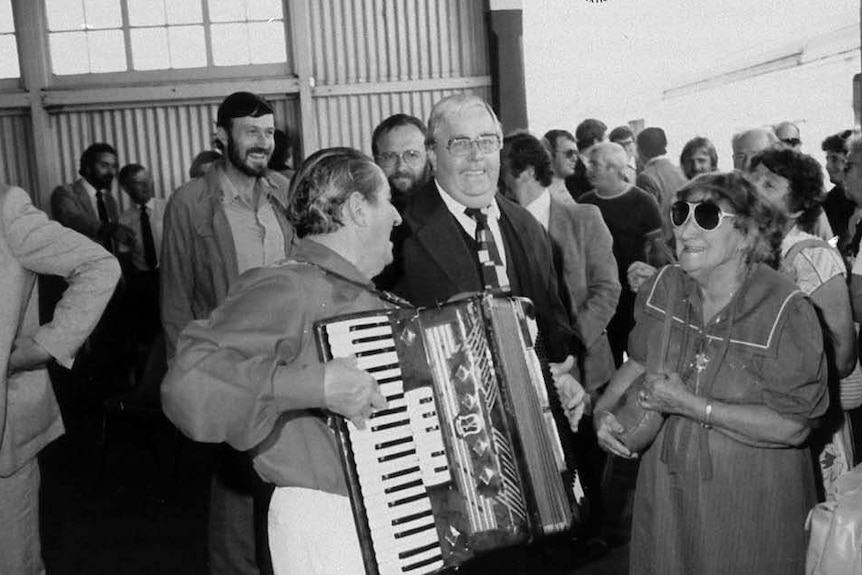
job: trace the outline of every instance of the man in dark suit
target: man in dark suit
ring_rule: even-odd
[[[119,243],[134,244],[134,234],[130,228],[119,223],[119,212],[116,201],[111,194],[111,187],[117,172],[117,151],[108,143],[95,143],[88,147],[83,153],[80,159],[79,173],[81,178],[70,184],[57,187],[51,194],[51,208],[54,219],[63,225],[81,233],[105,247],[109,252],[116,253]]]
[[[435,177],[407,199],[403,212],[403,233],[398,236],[400,272],[395,279],[394,290],[417,306],[439,304],[460,293],[481,291],[489,287],[489,282],[497,282],[499,288],[531,299],[536,306],[539,328],[552,361],[561,362],[582,347],[570,325],[568,315],[560,298],[548,237],[542,228],[528,212],[497,193],[502,137],[500,124],[490,106],[478,97],[467,94],[455,94],[437,103],[430,114],[426,144]],[[576,425],[583,410],[583,388],[569,376],[562,385],[555,381],[563,409],[571,424]],[[527,556],[502,553],[474,566],[477,573],[492,565],[508,573],[519,572]],[[566,371],[572,368],[571,361],[558,365],[553,369]],[[481,243],[488,247],[480,261]]]

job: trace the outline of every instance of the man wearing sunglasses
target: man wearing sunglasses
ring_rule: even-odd
[[[405,197],[424,185],[430,177],[430,168],[425,147],[426,128],[422,121],[413,116],[399,113],[388,117],[375,128],[372,137],[372,152],[376,163],[385,173],[390,185],[394,204],[399,208]]]
[[[574,137],[570,132],[560,129],[555,129],[547,131],[544,138],[551,156],[552,180],[549,189],[554,193],[562,191],[568,194],[565,182],[566,179],[574,175],[579,161],[578,149]]]

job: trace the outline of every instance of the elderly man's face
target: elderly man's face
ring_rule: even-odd
[[[599,195],[608,194],[613,194],[618,192],[623,179],[618,168],[610,165],[602,155],[594,154],[590,156],[587,166],[587,176],[591,184],[595,187],[596,191]]]
[[[428,172],[428,162],[423,134],[418,128],[412,125],[403,125],[396,127],[380,136],[377,143],[378,151],[375,161],[383,170],[393,190],[402,193],[408,193],[426,181]]]
[[[558,137],[554,147],[554,152],[552,160],[552,167],[555,175],[564,179],[574,174],[578,156],[576,142],[565,137]]]
[[[381,176],[380,180],[381,184],[376,191],[372,200],[367,200],[368,214],[367,225],[363,239],[364,255],[368,260],[369,278],[376,276],[393,260],[391,235],[394,227],[400,225],[402,220],[398,211],[392,203],[391,188]]]
[[[734,169],[740,170],[746,172],[750,170],[751,159],[758,153],[769,147],[770,143],[768,139],[756,133],[746,135],[733,144],[733,157]]]
[[[501,139],[497,124],[487,110],[483,106],[475,105],[463,110],[443,120],[435,136],[435,144],[429,155],[435,171],[435,176],[445,192],[466,207],[479,208],[487,207],[493,200],[497,190],[497,185],[500,169],[500,149]],[[496,137],[496,146],[489,145]],[[486,152],[481,151],[480,146],[486,146]]]

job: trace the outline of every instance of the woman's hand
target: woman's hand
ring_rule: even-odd
[[[656,268],[644,262],[636,261],[629,266],[627,273],[627,278],[631,291],[637,292],[641,285],[656,273]]]
[[[644,381],[644,388],[638,395],[638,402],[640,406],[646,409],[668,414],[681,414],[687,401],[694,397],[682,381],[677,373],[659,374],[647,374]]]
[[[629,450],[616,436],[623,432],[624,428],[610,411],[601,411],[594,414],[594,425],[599,445],[606,451],[612,454],[620,457],[629,459],[636,458],[637,454]]]
[[[550,371],[564,412],[573,432],[577,432],[578,426],[587,404],[589,397],[581,385],[570,373],[575,365],[574,357],[569,355],[564,362],[558,363],[550,362]]]

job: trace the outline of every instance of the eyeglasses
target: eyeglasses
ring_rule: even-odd
[[[737,215],[724,212],[716,203],[710,201],[700,202],[689,202],[681,200],[674,202],[671,206],[671,221],[675,227],[682,227],[688,220],[693,211],[695,224],[703,231],[712,231],[718,228],[724,217],[731,218]]]
[[[401,153],[389,152],[384,152],[375,156],[377,163],[382,167],[390,168],[396,165],[399,159],[405,164],[413,166],[417,166],[424,162],[424,155],[422,152],[415,150],[407,150]]]
[[[570,159],[574,159],[576,158],[578,153],[577,150],[573,149],[568,149],[570,150],[559,150],[558,153],[561,153],[565,158]]]
[[[448,142],[447,149],[453,156],[460,157],[468,156],[472,152],[474,144],[481,154],[491,154],[499,151],[502,147],[500,137],[496,134],[483,134],[474,139],[463,137],[452,138]]]

